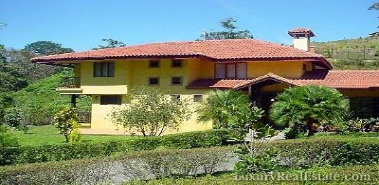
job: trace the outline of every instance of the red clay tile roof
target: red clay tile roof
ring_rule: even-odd
[[[312,30],[311,30],[307,28],[296,28],[294,29],[293,29],[289,31],[288,32],[289,35],[292,36],[293,36],[298,33],[304,33],[309,34],[310,37],[316,36],[315,35]]]
[[[53,63],[59,61],[99,60],[106,59],[129,58],[143,58],[166,57],[188,58],[193,57],[202,57],[217,61],[232,61],[236,60],[265,61],[296,60],[307,60],[316,61],[328,68],[332,68],[329,62],[321,55],[296,49],[288,46],[252,39],[227,39],[223,40],[211,40],[201,41],[179,42],[172,42],[156,43],[123,47],[117,48],[111,48],[64,54],[37,57],[30,59],[34,62],[41,63]]]
[[[195,81],[187,86],[186,88],[191,89],[206,89],[211,88],[230,89],[236,89],[241,86],[252,81],[249,79],[202,79]]]
[[[317,72],[313,74],[309,73],[310,74],[305,74],[306,78],[295,80],[292,81],[299,82],[303,85],[307,85],[311,84],[316,85],[322,85],[339,89],[352,89],[361,88],[366,89],[375,88],[379,88],[379,70],[331,70],[327,73],[320,71],[317,75]],[[322,77],[323,76],[325,77],[319,79],[315,78],[312,79],[312,75],[315,76],[320,76],[320,72]]]
[[[266,81],[270,80],[275,81],[279,83],[282,83],[287,84],[293,86],[298,86],[302,84],[289,79],[276,75],[273,73],[269,73],[267,74],[249,81],[250,82],[243,85],[244,86],[240,86],[237,88],[242,88],[247,86],[257,84]]]
[[[268,80],[272,80],[280,83],[284,83],[293,86],[315,85],[319,85],[326,86],[338,89],[374,89],[379,88],[379,70],[329,70],[331,71],[323,70],[318,70],[311,72],[307,72],[299,79],[287,79],[271,73],[254,79],[228,80],[222,79],[218,80],[200,79],[194,82],[187,86],[187,88],[213,88],[236,89],[240,89],[247,86],[257,84]]]

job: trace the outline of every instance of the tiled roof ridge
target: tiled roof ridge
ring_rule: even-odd
[[[31,60],[35,62],[42,61],[55,61],[67,59],[70,60],[111,58],[161,56],[199,56],[208,57],[214,59],[264,59],[275,59],[273,58],[282,59],[318,59],[322,61],[326,59],[321,55],[303,51],[292,47],[271,42],[254,39],[225,39],[221,40],[211,40],[189,41],[182,41],[160,42],[113,48],[108,48],[61,54],[35,57]],[[226,53],[219,51],[224,49]],[[237,48],[243,48],[240,50]]]

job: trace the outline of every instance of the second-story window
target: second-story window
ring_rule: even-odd
[[[172,59],[172,67],[182,67],[182,60],[178,59],[174,59],[173,61]]]
[[[152,68],[159,68],[159,60],[150,60],[149,63],[149,67]]]
[[[215,66],[215,78],[220,78],[239,79],[243,79],[247,78],[247,74],[246,63],[216,63]]]
[[[113,62],[95,62],[94,65],[93,70],[94,68],[93,75],[95,77],[114,77],[115,65],[115,63]]]

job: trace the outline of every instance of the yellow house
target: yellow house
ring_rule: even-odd
[[[243,91],[248,94],[264,109],[268,109],[277,93],[282,92],[285,88],[312,84],[323,85],[335,88],[351,99],[352,111],[359,117],[379,117],[379,71],[371,70],[352,71],[332,70],[331,64],[321,55],[312,52],[310,46],[310,37],[315,35],[310,29],[301,28],[289,31],[289,35],[294,38],[294,47],[291,47],[253,39],[234,39],[179,42],[168,42],[95,50],[38,57],[31,59],[34,63],[70,66],[75,67],[75,76],[64,78],[65,82],[56,90],[63,95],[71,95],[74,106],[76,97],[82,95],[89,95],[92,99],[92,110],[87,123],[83,123],[82,133],[101,134],[125,134],[124,129],[112,123],[109,114],[113,109],[122,106],[126,103],[125,96],[131,88],[144,85],[159,88],[171,95],[192,100],[194,105],[202,101],[205,94],[213,89],[234,89]],[[181,125],[179,132],[183,132],[210,129],[212,124],[197,123],[195,113],[192,118]],[[168,130],[165,134],[173,132]]]

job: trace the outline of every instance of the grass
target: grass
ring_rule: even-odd
[[[204,185],[216,184],[223,185],[258,184],[281,184],[285,185],[300,184],[318,184],[316,185],[328,184],[378,184],[379,180],[379,165],[372,165],[368,166],[360,165],[353,165],[349,166],[321,167],[299,170],[290,170],[282,172],[266,173],[253,174],[244,176],[237,176],[232,173],[227,173],[211,176],[213,175],[207,175],[198,177],[168,178],[156,180],[130,182],[125,184],[143,185],[142,184],[154,185],[167,184],[189,185],[191,184]]]
[[[46,144],[63,144],[65,143],[65,139],[63,135],[58,134],[58,130],[53,126],[51,125],[48,125],[44,126],[31,126],[26,135],[25,133],[24,135],[23,131],[12,131],[18,139],[19,139],[22,146],[36,146]],[[137,137],[139,136],[131,136],[109,135],[82,135],[82,142],[97,142],[113,140],[126,140]]]

